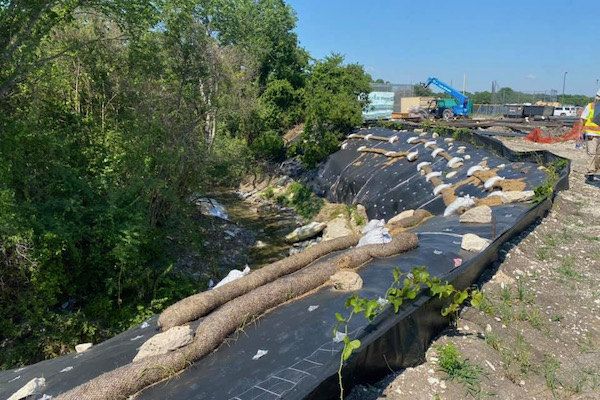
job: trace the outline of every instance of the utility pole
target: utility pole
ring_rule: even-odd
[[[563,102],[564,100],[565,91],[566,77],[568,72],[566,72],[564,73],[563,82],[563,88],[562,92]]]

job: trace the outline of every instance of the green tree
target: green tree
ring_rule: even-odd
[[[355,64],[343,65],[344,57],[338,54],[334,54],[321,61],[316,61],[312,67],[307,82],[305,99],[306,109],[306,119],[305,128],[298,144],[291,149],[291,153],[300,153],[302,162],[308,166],[313,166],[337,149],[340,138],[362,123],[362,110],[368,104],[367,95],[370,91],[371,77],[366,73],[361,65]]]

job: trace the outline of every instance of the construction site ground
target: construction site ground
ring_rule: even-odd
[[[548,150],[571,160],[570,190],[559,192],[552,208],[546,217],[506,244],[499,253],[500,259],[481,280],[485,303],[480,311],[469,306],[462,311],[455,328],[450,326],[432,343],[426,355],[426,362],[414,368],[394,372],[386,379],[375,385],[356,387],[350,395],[350,399],[450,399],[471,398],[520,399],[600,399],[600,210],[600,178],[593,184],[584,183],[584,175],[590,158],[583,149],[575,149],[574,142],[551,144],[532,143],[519,138],[499,138],[514,150]],[[462,362],[455,372],[453,381],[440,365],[441,349],[449,343],[453,343]]]

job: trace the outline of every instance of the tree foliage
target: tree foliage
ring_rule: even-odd
[[[355,64],[343,65],[344,57],[338,54],[333,54],[321,61],[316,61],[311,67],[305,90],[306,120],[304,131],[300,137],[300,141],[291,150],[291,154],[299,153],[304,164],[311,167],[337,149],[341,137],[349,132],[356,126],[362,123],[362,110],[369,104],[366,94],[370,92],[371,77],[366,73],[361,65]]]
[[[237,181],[257,162],[281,160],[284,155],[282,135],[288,128],[308,119],[307,133],[318,148],[324,139],[327,152],[335,148],[339,135],[359,123],[362,104],[357,95],[368,90],[368,79],[359,65],[344,66],[339,55],[309,64],[309,56],[297,43],[294,11],[281,0],[162,0],[150,2],[135,0],[52,0],[48,1],[0,1],[0,310],[0,368],[22,365],[69,352],[77,342],[99,341],[142,320],[173,302],[200,289],[198,282],[175,273],[173,243],[186,241],[192,209],[188,201],[190,193]]]

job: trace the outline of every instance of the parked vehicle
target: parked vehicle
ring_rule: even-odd
[[[429,77],[425,83],[421,83],[422,88],[427,88],[432,84],[433,84],[441,89],[452,97],[452,99],[439,99],[431,101],[428,107],[428,115],[437,118],[442,118],[447,121],[456,117],[469,117],[472,113],[473,103],[471,99],[449,85],[433,77]]]
[[[576,117],[577,115],[577,108],[574,106],[562,106],[560,107],[555,107],[554,109],[553,116],[572,117]]]

